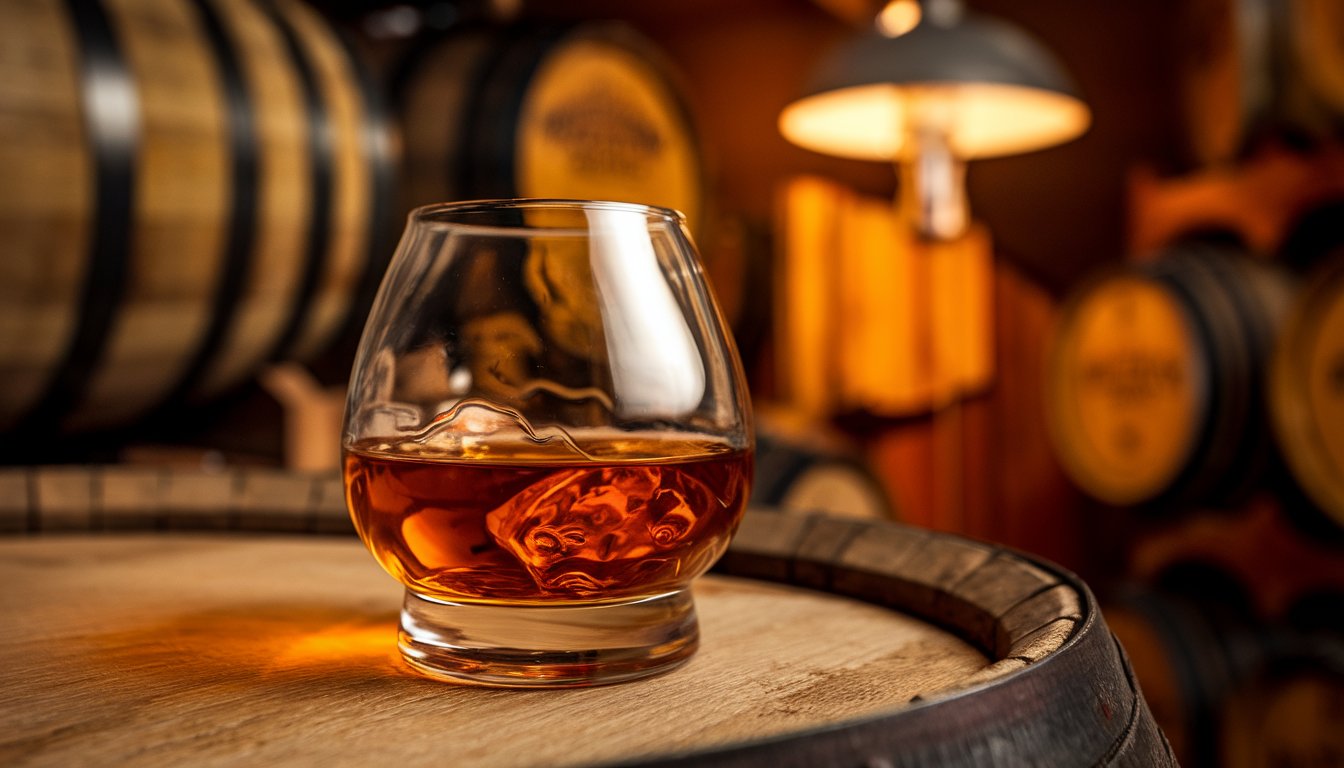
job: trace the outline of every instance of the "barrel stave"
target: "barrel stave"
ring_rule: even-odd
[[[0,7],[0,28],[18,38],[0,57],[0,136],[7,138],[0,153],[0,229],[9,249],[0,277],[14,299],[0,305],[0,368],[13,383],[0,398],[0,425],[48,442],[62,432],[97,430],[126,425],[161,408],[200,403],[239,383],[274,355],[314,356],[342,329],[367,276],[378,211],[373,189],[386,173],[381,123],[371,118],[357,63],[315,11],[296,2],[149,0],[29,0]]]

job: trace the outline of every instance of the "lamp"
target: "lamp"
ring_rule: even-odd
[[[786,107],[779,117],[780,132],[793,143],[815,151],[847,158],[896,161],[900,171],[904,205],[920,235],[937,239],[953,239],[968,226],[964,162],[970,159],[1026,152],[1068,141],[1084,133],[1090,123],[1090,113],[1061,66],[1029,35],[1004,21],[964,12],[960,0],[928,0],[922,8],[912,0],[893,0],[878,18],[877,29],[843,45],[820,63],[806,89],[807,95]]]

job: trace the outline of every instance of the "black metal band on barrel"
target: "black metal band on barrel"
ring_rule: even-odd
[[[520,115],[528,92],[527,86],[541,64],[547,51],[567,33],[566,29],[545,29],[519,35],[507,45],[501,45],[496,59],[479,70],[479,79],[472,89],[467,111],[470,119],[462,144],[469,152],[460,166],[463,176],[461,188],[476,197],[514,197],[519,195],[516,180],[516,149]]]
[[[1161,647],[1174,656],[1170,668],[1176,685],[1187,705],[1180,714],[1188,720],[1191,739],[1194,744],[1216,744],[1218,740],[1218,726],[1213,710],[1208,706],[1218,695],[1217,691],[1210,690],[1211,681],[1222,675],[1230,674],[1229,670],[1209,671],[1217,662],[1209,657],[1215,639],[1192,624],[1188,614],[1176,610],[1178,606],[1156,599],[1151,595],[1134,592],[1126,595],[1125,601],[1145,618],[1146,624],[1160,639]]]
[[[1250,282],[1256,277],[1248,271],[1238,272],[1237,258],[1251,258],[1233,250],[1207,251],[1200,262],[1212,281],[1228,298],[1234,307],[1235,337],[1245,341],[1239,370],[1234,369],[1224,378],[1227,388],[1239,382],[1243,400],[1236,421],[1240,447],[1235,453],[1236,462],[1229,467],[1228,477],[1234,488],[1241,479],[1258,476],[1263,473],[1269,460],[1267,446],[1271,438],[1268,418],[1264,408],[1264,379],[1260,374],[1271,358],[1274,343],[1275,331]]]
[[[1217,349],[1214,330],[1200,308],[1199,299],[1173,270],[1179,270],[1183,266],[1170,260],[1153,265],[1155,279],[1179,298],[1181,303],[1186,309],[1184,315],[1189,322],[1196,339],[1195,348],[1205,350],[1209,353],[1208,363],[1211,368],[1216,368],[1218,362],[1213,356]],[[1201,426],[1187,455],[1195,458],[1188,461],[1169,485],[1168,489],[1187,489],[1191,483],[1200,481],[1203,468],[1198,458],[1207,454],[1214,433],[1210,426],[1224,407],[1225,395],[1207,381],[1203,384],[1205,396],[1203,403],[1195,403],[1198,413],[1194,423]]]
[[[758,436],[756,459],[756,481],[751,493],[754,502],[774,506],[780,504],[796,480],[815,462],[821,460],[819,456],[811,455],[771,439]]]
[[[80,95],[85,127],[93,158],[95,194],[91,218],[89,249],[78,324],[60,363],[54,368],[42,399],[30,410],[18,428],[20,432],[39,434],[55,430],[61,418],[75,407],[87,391],[93,372],[97,369],[111,335],[115,317],[125,299],[130,269],[131,227],[135,190],[135,168],[140,144],[139,107],[133,80],[102,5],[96,0],[66,0],[66,4],[79,44]]]
[[[351,304],[350,310],[338,338],[358,341],[367,315],[370,310],[382,277],[390,261],[397,233],[391,229],[391,202],[395,194],[395,180],[390,139],[390,109],[369,68],[363,66],[349,38],[338,28],[335,33],[353,70],[363,109],[364,120],[361,126],[361,143],[370,167],[365,267]]]
[[[258,141],[253,108],[238,55],[212,2],[205,0],[192,6],[198,11],[210,52],[220,76],[228,131],[230,207],[223,258],[216,280],[208,325],[182,376],[165,399],[166,408],[183,402],[196,387],[221,346],[236,314],[250,271],[256,236],[258,193]]]
[[[297,291],[292,301],[290,314],[269,355],[269,359],[283,359],[298,338],[316,292],[329,246],[332,220],[333,148],[331,120],[313,67],[306,56],[293,27],[274,3],[268,2],[262,5],[281,35],[288,55],[298,76],[307,118],[310,201],[309,217],[305,231],[305,251],[303,271]]]
[[[472,71],[464,77],[467,81],[462,113],[459,139],[451,149],[455,157],[447,167],[455,172],[446,181],[448,189],[457,190],[465,197],[513,197],[512,183],[504,193],[477,191],[478,177],[496,175],[490,170],[496,160],[495,155],[484,155],[485,149],[478,144],[477,135],[488,132],[484,126],[481,114],[488,88],[492,87],[492,76],[506,59],[512,44],[509,36],[487,30],[484,34],[490,35],[489,43],[473,64]],[[509,142],[513,140],[512,128],[491,125],[489,129],[510,131]]]

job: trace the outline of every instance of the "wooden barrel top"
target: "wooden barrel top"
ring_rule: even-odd
[[[351,536],[274,536],[257,530],[340,531],[331,478],[246,470],[229,473],[45,467],[0,469],[0,528],[32,534],[0,538],[1,609],[15,620],[0,629],[0,726],[9,734],[0,761],[39,765],[88,761],[114,764],[385,762],[467,765],[983,765],[1170,765],[1170,752],[1086,586],[1066,572],[1000,548],[886,522],[750,510],[716,573],[696,583],[703,647],[689,665],[660,677],[602,688],[533,692],[474,689],[420,679],[401,664],[394,644],[400,588]],[[148,506],[133,515],[133,498]]]
[[[328,538],[181,534],[120,536],[102,539],[65,536],[0,542],[5,614],[24,617],[0,632],[0,667],[8,695],[22,698],[4,709],[11,759],[28,758],[37,763],[195,763],[201,759],[252,764],[343,762],[353,751],[376,763],[411,764],[433,753],[452,765],[581,765],[742,741],[875,713],[965,678],[988,664],[983,654],[945,631],[907,615],[795,588],[727,577],[705,578],[696,587],[703,647],[685,668],[641,683],[537,695],[447,685],[420,678],[402,664],[394,643],[401,587],[381,571],[357,541]],[[582,740],[563,737],[579,729]]]

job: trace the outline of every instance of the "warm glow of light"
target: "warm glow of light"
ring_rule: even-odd
[[[894,215],[891,200],[861,195],[837,183],[812,176],[790,179],[782,189],[780,303],[776,325],[778,348],[789,350],[778,362],[778,383],[791,403],[815,417],[861,409],[880,416],[897,417],[926,413],[990,387],[994,377],[994,270],[991,243],[986,229],[975,224],[955,240],[931,241],[921,238],[902,217]]]
[[[891,0],[879,13],[874,22],[879,33],[889,38],[894,38],[906,34],[918,26],[922,17],[922,11],[918,0]]]
[[[355,663],[368,664],[387,656],[395,646],[395,628],[387,623],[372,624],[359,623],[327,627],[300,634],[287,642],[276,654],[272,663],[280,667],[292,667],[342,663]]]
[[[867,160],[890,160],[900,156],[911,103],[940,101],[946,103],[951,146],[960,158],[969,159],[1026,152],[1069,141],[1087,130],[1091,117],[1087,106],[1078,99],[1052,91],[1013,85],[950,82],[903,86],[881,83],[847,88],[806,97],[789,105],[781,114],[778,127],[785,138],[802,147],[830,155]]]

